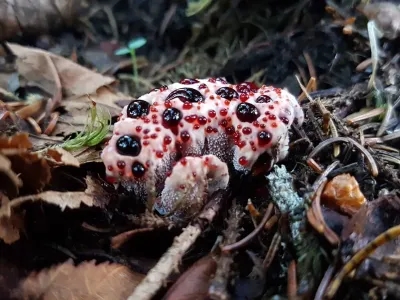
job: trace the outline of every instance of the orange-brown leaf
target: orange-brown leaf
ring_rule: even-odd
[[[206,256],[199,260],[185,272],[178,279],[168,291],[163,300],[200,300],[207,299],[209,284],[211,278],[214,274],[217,266],[216,261],[210,256]]]
[[[74,299],[85,300],[102,299],[125,300],[143,278],[143,275],[131,271],[128,267],[114,263],[102,263],[96,265],[94,261],[86,262],[80,264],[76,267],[70,260],[62,264],[40,272],[36,272],[32,273],[20,283],[19,287],[13,294],[19,299],[65,300]]]

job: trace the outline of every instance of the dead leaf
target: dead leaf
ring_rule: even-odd
[[[79,65],[68,59],[40,49],[26,47],[11,43],[6,43],[17,57],[17,68],[20,75],[42,87],[51,94],[55,94],[57,90],[54,78],[54,68],[60,80],[63,91],[66,96],[80,96],[95,93],[100,87],[112,84],[115,80],[114,78],[105,76]]]
[[[26,133],[18,133],[10,137],[4,136],[0,136],[0,150],[5,149],[28,149],[32,147],[32,145],[29,139],[29,135]]]
[[[132,98],[121,93],[115,92],[107,87],[101,87],[94,93],[89,96],[85,95],[80,97],[72,97],[65,99],[61,103],[66,112],[59,117],[59,120],[52,135],[58,135],[67,136],[73,133],[84,130],[85,127],[88,121],[88,114],[94,100],[97,106],[109,112],[111,116],[118,116],[122,109],[119,105],[115,104],[122,99],[126,100]]]
[[[13,198],[17,196],[19,192],[19,188],[22,186],[22,182],[20,178],[13,172],[11,168],[11,164],[10,160],[6,157],[0,154],[0,191],[3,191],[8,197]]]
[[[345,262],[356,252],[363,248],[380,234],[392,227],[400,224],[400,198],[398,194],[388,194],[368,203],[362,207],[358,211],[346,225],[343,230],[342,235],[342,257]],[[361,276],[365,275],[374,274],[378,277],[386,272],[398,272],[398,267],[384,263],[381,259],[385,256],[392,255],[400,255],[400,238],[397,238],[377,248],[371,256],[372,260],[367,259],[362,263],[358,269],[357,276]]]
[[[121,299],[125,300],[145,276],[132,271],[127,267],[120,264],[112,263],[107,263],[95,264],[95,261],[85,262],[75,266],[70,259],[67,262],[40,272],[34,272],[21,282],[18,289],[13,293],[16,298],[23,299],[62,300],[67,299],[91,300],[96,299],[111,299],[116,300]]]
[[[133,237],[140,233],[152,231],[155,229],[150,227],[148,228],[140,228],[131,230],[124,232],[121,233],[111,238],[111,246],[113,249],[117,249],[121,247],[122,245]]]
[[[62,148],[58,147],[59,148],[48,148],[45,153],[47,161],[51,164],[49,165],[64,166],[70,166],[79,167],[80,165],[78,159],[74,157],[71,153]]]
[[[21,207],[27,202],[41,201],[58,206],[63,212],[66,208],[75,209],[79,209],[82,203],[90,207],[92,206],[103,207],[110,201],[112,196],[102,187],[97,179],[87,176],[86,179],[87,189],[83,192],[70,192],[48,191],[42,193],[20,197],[5,203],[0,207],[0,239],[4,240],[5,243],[10,244],[16,241],[20,238],[20,231],[23,230],[23,223],[24,213]]]
[[[12,170],[17,174],[18,174],[23,183],[23,187],[25,191],[33,193],[41,191],[50,181],[51,177],[51,171],[50,167],[43,155],[39,153],[25,152],[17,152],[13,154],[3,151],[3,155],[4,153],[10,161]]]
[[[207,298],[210,278],[214,275],[217,265],[216,261],[210,256],[206,256],[199,260],[185,272],[181,275],[177,281],[173,284],[164,297],[163,300],[202,300]]]
[[[94,147],[86,147],[86,148],[74,151],[71,151],[71,152],[81,164],[92,162],[102,162],[100,155],[102,150],[101,148],[99,149],[98,149]]]
[[[30,33],[37,33],[37,34],[49,32],[66,24],[72,24],[79,17],[79,13],[85,5],[85,1],[75,0],[65,0],[61,1],[49,0],[33,0],[29,1],[23,0],[8,0],[0,2],[0,28],[2,29],[0,32],[0,40],[4,40],[20,34],[26,31]]]

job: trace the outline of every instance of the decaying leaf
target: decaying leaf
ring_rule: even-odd
[[[31,273],[26,279],[21,282],[18,288],[13,294],[19,299],[38,299],[47,300],[78,299],[83,300],[102,299],[125,300],[143,278],[143,275],[135,273],[125,266],[114,263],[102,263],[96,265],[94,261],[86,262],[80,264],[76,266],[70,260],[66,262],[43,271]]]
[[[91,206],[104,207],[110,200],[112,196],[103,189],[98,180],[88,176],[86,178],[87,189],[82,192],[70,192],[48,191],[42,193],[20,197],[5,203],[0,207],[0,239],[3,239],[6,243],[10,244],[18,240],[20,236],[19,233],[23,228],[23,222],[21,222],[25,213],[23,209],[24,204],[31,201],[41,201],[58,206],[61,210],[65,210],[66,208],[75,209],[79,209],[82,203],[90,207]]]
[[[214,274],[217,266],[216,262],[212,256],[206,256],[197,261],[196,263],[180,276],[178,280],[174,283],[167,293],[163,299],[168,300],[198,300],[207,299],[208,293],[209,284],[210,280]]]
[[[17,196],[19,192],[19,188],[22,186],[22,182],[20,178],[15,173],[11,168],[11,164],[10,160],[6,157],[2,155],[0,155],[0,191],[4,192],[7,196],[12,198]]]
[[[88,115],[92,106],[92,101],[95,102],[98,107],[104,111],[108,111],[111,116],[118,116],[122,108],[118,105],[116,103],[122,99],[127,99],[131,98],[121,93],[117,93],[106,87],[101,87],[96,92],[91,94],[89,98],[87,95],[79,97],[72,97],[62,100],[62,106],[66,112],[60,116],[59,120],[53,133],[53,135],[61,135],[66,136],[84,130],[88,122]]]
[[[46,149],[45,154],[47,156],[45,156],[47,160],[50,165],[54,165],[61,166],[59,165],[70,166],[78,167],[81,165],[80,164],[77,158],[75,157],[69,152],[63,149],[63,148],[58,147],[56,148],[50,148]]]
[[[34,48],[26,47],[11,43],[7,43],[11,50],[17,57],[17,66],[19,74],[29,80],[36,83],[51,94],[55,94],[57,90],[55,76],[59,78],[63,91],[66,96],[80,96],[93,93],[99,88],[113,83],[116,79],[102,75],[84,67],[68,59],[51,53],[46,51]]]
[[[346,262],[348,257],[364,247],[382,233],[392,227],[400,224],[400,199],[398,194],[388,194],[364,205],[353,217],[347,224],[343,230],[342,235],[343,244],[342,251],[342,256]],[[397,238],[392,241],[385,244],[377,248],[375,252],[371,255],[373,260],[368,259],[362,263],[358,269],[358,276],[370,274],[382,274],[386,272],[393,271],[393,267],[398,270],[398,266],[391,266],[380,260],[386,255],[400,255],[400,238]]]
[[[43,155],[39,153],[25,152],[16,152],[14,153],[7,153],[7,157],[11,163],[11,169],[17,174],[18,174],[23,183],[23,188],[28,192],[34,193],[39,192],[50,182],[51,176],[51,169],[49,165]]]
[[[17,133],[11,137],[5,136],[0,136],[0,150],[7,149],[28,149],[32,147],[32,144],[29,139],[29,135],[26,133]]]
[[[0,2],[0,28],[2,29],[0,32],[0,40],[4,40],[22,33],[45,33],[50,31],[65,24],[72,24],[78,17],[80,11],[85,7],[85,1],[75,0],[65,0],[61,1],[51,0],[35,0],[31,1],[21,0],[9,0]]]
[[[366,199],[360,189],[359,185],[357,181],[354,177],[349,174],[341,174],[336,176],[326,184],[322,193],[321,198],[322,203],[334,208],[350,214],[354,214],[360,207],[366,203]]]

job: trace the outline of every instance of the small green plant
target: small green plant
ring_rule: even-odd
[[[92,101],[92,106],[89,111],[87,124],[84,130],[79,133],[75,138],[70,139],[66,141],[62,144],[60,146],[66,150],[77,150],[81,148],[90,146],[94,146],[98,144],[105,138],[109,131],[110,127],[111,119],[111,115],[107,109],[99,109],[94,101]]]
[[[146,38],[140,37],[132,40],[128,43],[127,47],[120,48],[115,51],[114,54],[118,56],[127,55],[125,54],[130,54],[132,63],[133,71],[133,79],[136,85],[138,81],[138,71],[136,53],[136,49],[138,49],[145,45],[147,42]]]
[[[212,2],[212,0],[197,0],[199,1],[193,0],[189,0],[188,2],[188,6],[186,10],[186,16],[190,17],[199,13],[208,7]]]

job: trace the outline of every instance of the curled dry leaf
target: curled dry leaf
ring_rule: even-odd
[[[16,298],[21,299],[65,300],[70,299],[78,299],[82,300],[101,299],[125,300],[143,278],[143,275],[133,272],[127,267],[120,264],[112,263],[105,263],[97,264],[93,261],[85,262],[75,266],[71,260],[61,264],[40,272],[34,272],[21,282],[19,286],[13,293]]]
[[[28,149],[32,147],[32,144],[29,139],[29,135],[26,133],[18,133],[10,137],[6,136],[0,136],[0,150],[9,149]]]
[[[85,7],[87,1],[73,0],[33,0],[29,1],[23,0],[8,0],[0,2],[0,28],[2,29],[0,32],[0,40],[4,40],[23,33],[38,33],[36,34],[45,33],[60,27],[65,24],[68,25],[72,24],[79,16],[80,11]]]
[[[200,259],[192,266],[180,276],[178,280],[174,283],[168,291],[163,300],[200,300],[207,299],[208,295],[209,284],[210,280],[216,271],[217,265],[216,261],[210,255]]]
[[[73,133],[84,130],[85,127],[88,123],[88,114],[94,100],[97,106],[108,111],[111,116],[118,116],[122,108],[116,104],[116,103],[122,99],[130,99],[131,97],[114,91],[110,88],[104,86],[93,92],[89,97],[86,95],[78,97],[70,97],[62,101],[62,106],[67,113],[60,115],[58,122],[52,135],[60,135],[67,136]]]
[[[66,96],[80,96],[95,93],[98,88],[111,84],[116,80],[114,78],[102,75],[84,67],[68,59],[43,50],[22,46],[11,43],[7,43],[11,50],[17,57],[17,67],[19,74],[28,80],[34,82],[43,88],[48,92],[53,95],[57,92],[57,89],[55,76],[58,76],[63,91]]]
[[[329,206],[342,211],[346,213],[353,214],[363,205],[366,203],[366,199],[361,191],[358,183],[356,179],[352,176],[348,174],[341,174],[336,176],[326,184],[326,185],[321,196],[321,201]]]
[[[19,192],[19,188],[23,185],[21,180],[17,175],[11,168],[11,164],[10,160],[6,157],[2,155],[0,155],[0,191],[4,193],[9,197],[12,198],[17,196]]]
[[[10,244],[16,241],[21,237],[19,233],[23,228],[23,222],[19,222],[24,216],[23,204],[32,201],[41,201],[58,206],[63,210],[67,208],[74,209],[79,209],[82,203],[83,204],[90,206],[104,207],[110,200],[112,196],[103,189],[100,183],[100,181],[87,175],[86,180],[87,187],[85,191],[81,192],[70,192],[48,191],[42,193],[20,197],[7,202],[0,207],[0,239],[4,240],[5,243]]]
[[[400,224],[400,199],[398,194],[388,194],[368,203],[361,208],[344,227],[342,234],[342,257],[346,262],[349,257],[364,247],[382,233],[392,227]],[[400,255],[400,238],[397,238],[392,241],[378,247],[372,255],[373,260],[367,260],[362,263],[358,269],[358,276],[373,274],[378,276],[388,272],[398,272],[398,265],[395,266],[386,264],[381,260],[384,256],[393,255]]]
[[[39,153],[25,152],[21,152],[17,151],[13,152],[9,151],[10,152],[5,154],[11,163],[11,169],[17,174],[18,174],[23,183],[23,187],[26,192],[36,193],[42,191],[45,186],[50,182],[51,176],[51,169],[49,165],[43,155]]]
[[[35,152],[31,152],[28,150],[32,145],[27,134],[23,133],[8,137],[4,136],[0,138],[0,190],[4,192],[10,199],[14,198],[18,195],[20,186],[24,188],[24,192],[31,193],[40,192],[51,181],[51,171],[53,167],[64,166],[70,166],[79,167],[80,163],[74,156],[67,151],[61,148],[49,148],[43,151]]]
[[[80,165],[79,160],[69,152],[63,149],[64,148],[52,148],[46,149],[45,155],[45,159],[46,157],[48,163],[52,166],[62,166],[60,165],[66,166],[70,166],[79,167]]]

